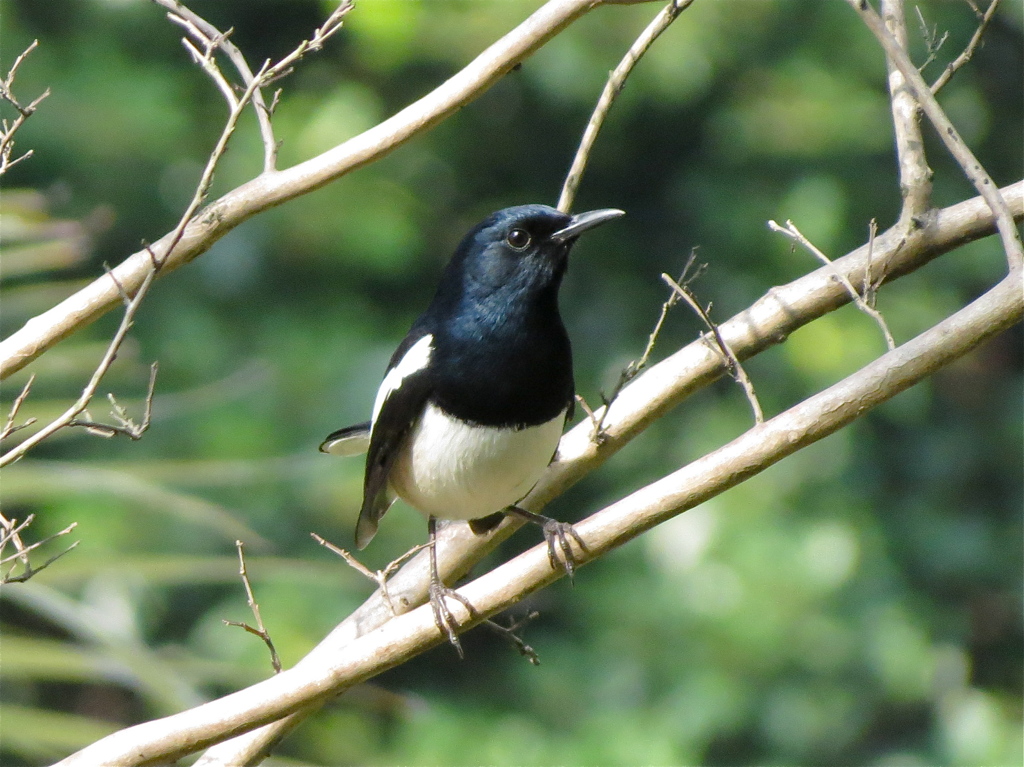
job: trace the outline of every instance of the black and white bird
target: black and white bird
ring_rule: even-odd
[[[559,313],[558,294],[572,245],[583,232],[625,213],[609,208],[569,216],[543,204],[508,207],[489,216],[465,236],[443,273],[434,298],[395,351],[376,396],[370,422],[334,431],[321,446],[321,452],[351,456],[367,450],[363,501],[356,528],[355,543],[362,550],[375,535],[381,518],[398,497],[427,516],[430,536],[434,541],[437,519],[469,521],[477,533],[491,529],[505,513],[515,513],[544,526],[553,566],[557,542],[570,575],[573,561],[566,535],[575,535],[570,526],[515,507],[537,482],[553,457],[575,400],[571,345]],[[431,599],[437,624],[458,650],[454,624],[442,598],[450,593],[437,577],[436,556],[431,550]]]

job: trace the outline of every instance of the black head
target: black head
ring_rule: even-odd
[[[624,214],[621,210],[608,209],[573,215],[564,214],[546,205],[533,204],[507,208],[492,214],[470,231],[459,245],[443,276],[436,300],[453,300],[490,303],[497,302],[507,307],[510,303],[556,293],[565,270],[569,251],[576,240],[584,231]]]

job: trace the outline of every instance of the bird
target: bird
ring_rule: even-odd
[[[620,209],[602,209],[571,215],[539,203],[504,208],[485,218],[466,234],[444,269],[432,300],[394,351],[376,395],[370,421],[333,431],[320,446],[321,452],[345,456],[367,452],[362,502],[354,535],[357,549],[364,549],[375,535],[381,519],[398,497],[427,517],[431,567],[430,598],[436,625],[462,656],[455,622],[443,599],[447,596],[466,601],[442,583],[437,571],[435,547],[437,520],[465,520],[479,534],[494,528],[506,514],[514,514],[543,527],[552,566],[557,566],[556,548],[561,551],[566,572],[571,575],[575,562],[568,536],[582,543],[571,526],[516,506],[530,492],[554,457],[563,429],[573,412],[575,396],[571,343],[559,313],[558,294],[573,245],[582,233],[625,214]]]

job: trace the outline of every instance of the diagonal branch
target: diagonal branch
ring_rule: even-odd
[[[863,295],[856,289],[851,281],[844,275],[837,272],[835,277],[844,287],[859,310],[871,317],[881,329],[888,349],[893,350],[896,345],[893,337],[883,316],[868,300],[868,291]],[[832,261],[819,249],[804,236],[791,220],[787,220],[785,228],[773,220],[769,220],[768,224],[771,229],[788,237],[795,242],[800,244],[827,266],[831,265]],[[864,284],[871,283],[869,258],[869,268],[865,271]],[[873,258],[873,234],[869,240],[869,255]]]
[[[989,6],[980,19],[979,24],[967,46],[956,59],[949,64],[940,76],[930,87],[932,94],[936,93],[947,84],[954,74],[971,60],[981,41],[983,35],[992,19],[999,4],[1000,0],[990,0]]]
[[[896,226],[873,238],[866,245],[789,284],[773,288],[757,302],[719,327],[723,338],[739,359],[745,359],[784,340],[796,329],[850,301],[850,296],[834,276],[839,271],[856,285],[871,270],[873,282],[880,285],[914,270],[937,256],[994,230],[993,215],[981,197],[937,211],[926,227],[907,234]],[[555,462],[522,505],[532,510],[539,509],[602,464],[650,425],[693,393],[716,380],[725,372],[720,357],[702,341],[696,341],[646,370],[621,391],[611,407],[598,409],[604,439],[595,442],[591,421],[583,421],[562,437]],[[426,601],[428,577],[427,556],[415,557],[388,581],[389,600],[378,590],[295,666],[319,667],[347,651],[351,643],[394,618],[393,605],[407,610]],[[508,520],[487,536],[474,535],[466,525],[452,524],[440,531],[438,556],[441,576],[447,583],[464,575],[519,527],[519,521]],[[196,763],[195,767],[220,767],[255,764],[286,734],[320,705],[313,702],[286,717],[213,748]],[[1018,219],[1024,219],[1024,181],[1002,190]],[[888,266],[882,274],[871,269],[876,260]]]
[[[613,102],[621,91],[634,67],[655,41],[694,0],[671,0],[642,32],[610,75],[589,121],[563,186],[557,206],[558,210],[568,213],[571,209],[594,143]]]
[[[1010,268],[1015,271],[1024,268],[1024,248],[1012,216],[998,188],[987,172],[962,139],[905,51],[885,27],[884,23],[877,13],[866,0],[847,0],[882,46],[888,58],[902,74],[908,87],[937,132],[950,153],[968,178],[992,209]]]
[[[249,217],[318,188],[366,164],[378,160],[412,138],[429,130],[485,91],[502,76],[577,19],[602,3],[597,0],[550,0],[517,27],[481,53],[478,57],[438,88],[376,126],[318,156],[287,169],[261,175],[222,196],[188,224],[179,239],[168,233],[152,245],[152,249],[164,262],[163,275],[191,261]],[[119,305],[119,294],[109,279],[100,278],[49,310],[30,320],[0,344],[0,380],[19,370],[55,344]],[[148,249],[141,249],[111,271],[128,293],[138,289],[147,274],[151,257]],[[172,240],[179,241],[173,253],[169,253]]]
[[[1017,279],[1011,276],[963,309],[840,382],[750,430],[728,444],[581,521],[574,526],[587,544],[579,563],[590,562],[662,522],[755,475],[785,457],[830,434],[963,355],[988,338],[1020,320],[1024,304]],[[60,762],[63,767],[99,764],[135,765],[175,760],[205,747],[334,696],[444,641],[426,604],[365,635],[322,663],[303,663],[248,688],[175,715],[131,727],[103,739]],[[551,566],[543,543],[463,586],[459,592],[474,608],[473,613],[455,604],[463,630],[508,608],[535,591],[559,579],[565,572]]]

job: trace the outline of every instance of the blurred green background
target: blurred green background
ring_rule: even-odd
[[[467,228],[492,210],[524,202],[552,203],[607,73],[660,5],[597,9],[444,124],[373,165],[243,224],[197,261],[158,281],[104,387],[138,417],[151,360],[161,362],[151,430],[137,443],[65,430],[2,475],[5,515],[35,514],[32,541],[77,521],[78,548],[27,584],[4,586],[2,604],[0,763],[43,764],[124,725],[170,713],[268,676],[268,653],[258,640],[221,620],[251,620],[238,574],[233,540],[243,538],[262,616],[288,666],[370,593],[371,585],[310,539],[310,530],[348,547],[360,493],[362,462],[318,455],[317,444],[332,429],[366,418],[387,357],[429,297],[441,266]],[[523,605],[542,614],[525,632],[543,662],[535,669],[486,631],[466,635],[464,662],[444,645],[326,706],[279,747],[279,763],[407,765],[1020,765],[1022,758],[1021,334],[1018,327],[846,429],[606,557]],[[818,264],[764,225],[789,219],[833,257],[864,242],[871,218],[887,228],[899,212],[883,55],[845,2],[697,0],[639,65],[599,138],[575,208],[621,206],[629,216],[589,236],[575,252],[562,296],[581,394],[594,404],[642,349],[666,293],[658,274],[678,271],[694,245],[710,268],[694,288],[720,320]],[[17,136],[17,149],[36,151],[3,179],[3,334],[176,224],[226,115],[220,94],[188,59],[162,9],[142,0],[2,1],[2,68],[38,37],[14,87],[21,100],[54,91]],[[284,167],[354,136],[436,86],[540,4],[516,0],[361,0],[340,34],[287,79],[275,120]],[[734,383],[724,381],[693,397],[550,507],[555,517],[576,520],[735,437],[751,425],[749,406]],[[973,61],[941,93],[941,103],[1000,185],[1020,179],[1022,164],[1022,16],[1020,3],[1004,2]],[[747,365],[768,417],[850,373],[885,350],[880,332],[851,306],[821,319]],[[1006,267],[993,237],[960,249],[881,291],[878,303],[901,343],[982,292]],[[253,62],[283,55],[323,20],[330,2],[209,0],[190,5],[232,36]],[[66,341],[3,386],[5,410],[32,370],[38,375],[23,416],[52,417],[76,397],[119,319],[113,314]],[[926,24],[950,36],[925,74],[932,80],[968,41],[977,23],[966,2],[920,3]],[[421,517],[397,507],[362,560],[378,568],[426,537]],[[262,162],[254,120],[246,118],[217,174],[214,196],[256,175]],[[926,128],[938,206],[975,195]],[[697,337],[698,321],[675,309],[654,355],[658,359]],[[915,60],[927,58],[913,5],[908,10]],[[499,554],[504,558],[537,541],[523,530]]]

